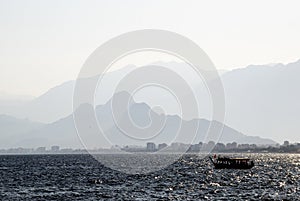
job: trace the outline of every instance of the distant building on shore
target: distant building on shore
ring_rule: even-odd
[[[152,152],[156,150],[156,146],[155,143],[151,142],[148,142],[147,145],[147,151],[152,151]]]
[[[201,148],[201,145],[199,144],[192,144],[192,146],[191,144],[188,150],[188,151],[195,152],[199,152]]]
[[[58,152],[60,149],[60,147],[58,146],[52,146],[51,149],[52,152]]]
[[[161,150],[167,147],[168,145],[165,143],[160,144],[158,146],[158,150]]]
[[[42,153],[46,152],[46,147],[39,147],[35,150],[37,151],[35,152]]]
[[[231,142],[233,143],[227,143],[226,146],[227,149],[236,149],[237,147],[237,143],[235,142]]]
[[[225,150],[226,146],[222,143],[217,143],[214,148],[216,150]]]

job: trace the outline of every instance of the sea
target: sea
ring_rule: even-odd
[[[186,154],[182,156],[174,163],[157,171],[144,174],[128,174],[105,166],[88,154],[76,155],[65,154],[51,155],[0,155],[0,200],[113,200],[227,200],[300,200],[300,154],[277,154],[265,153],[263,154],[242,154],[255,160],[255,167],[249,170],[235,170],[227,169],[215,170],[208,158],[195,154]],[[105,155],[113,161],[125,156]]]

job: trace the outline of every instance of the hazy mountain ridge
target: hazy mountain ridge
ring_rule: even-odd
[[[224,84],[226,100],[226,124],[227,124],[245,133],[252,133],[261,136],[267,136],[274,139],[278,139],[284,135],[289,140],[295,140],[300,131],[299,123],[297,123],[300,116],[300,96],[298,92],[300,89],[300,60],[286,65],[280,64],[272,66],[248,66],[247,68],[234,70],[223,75],[222,80]]]
[[[282,141],[281,137],[284,135],[286,140],[292,140],[296,141],[300,129],[298,125],[298,121],[300,116],[300,96],[298,92],[300,89],[300,60],[289,64],[253,65],[223,73],[221,78],[224,86],[226,99],[226,115],[225,124],[242,132],[248,134],[252,134],[256,136],[262,136]],[[50,123],[67,116],[72,112],[72,94],[75,81],[70,81],[51,89],[41,96],[31,101],[0,101],[0,114],[5,114],[21,118],[27,118],[36,121]],[[114,82],[122,77],[127,72],[133,68],[132,66],[127,68],[111,72],[103,81],[105,87],[107,86],[111,87],[115,84],[110,83],[110,79]],[[101,93],[105,97],[102,101],[111,97],[113,92],[108,90]],[[204,118],[209,119],[204,111]],[[199,94],[205,96],[205,93],[200,92]]]
[[[53,122],[65,116],[69,115],[72,111],[72,98],[74,83],[74,81],[69,81],[50,89],[42,95],[32,100],[22,101],[12,101],[0,100],[0,114],[5,114],[19,118],[27,118],[33,121],[37,121],[47,123]]]
[[[41,129],[44,125],[43,123],[33,122],[27,119],[18,119],[10,116],[4,115],[0,115],[0,148],[9,148],[17,146],[18,139],[27,138],[26,133],[39,129]]]
[[[6,118],[0,118],[0,125],[5,124],[11,119],[11,127],[8,128],[2,127],[1,133],[6,133],[8,137],[14,132],[14,137],[5,138],[3,134],[1,137],[2,147],[7,148],[8,141],[12,141],[15,143],[9,145],[15,147],[24,147],[31,148],[31,147],[59,145],[63,147],[83,148],[76,131],[72,114],[68,116],[50,124],[40,124],[31,122],[27,120],[21,120],[6,116],[2,116]],[[108,139],[114,144],[121,145],[144,145],[148,140],[139,140],[137,141],[127,137],[115,126],[109,100],[106,104],[97,107],[96,111],[99,122],[107,135]],[[195,143],[202,141],[216,140],[218,136],[210,136],[205,140],[205,136],[210,124],[209,120],[199,119],[198,120],[184,121],[182,123],[181,137],[178,138],[176,142]],[[171,141],[180,125],[180,117],[173,115],[160,115],[153,112],[151,118],[166,118],[166,122],[165,127],[157,137],[149,140],[157,143],[167,142],[167,143]],[[228,142],[246,143],[265,144],[275,144],[275,142],[271,140],[257,137],[247,136],[225,125],[220,141],[225,143]],[[141,126],[146,126],[150,122],[148,118],[150,107],[144,103],[133,103],[130,107],[130,112],[134,121],[139,120],[138,125]],[[88,144],[92,144],[96,147],[100,147],[102,146],[101,142],[95,142],[95,139],[91,138],[84,138]],[[192,127],[198,123],[199,125],[199,129],[193,142],[188,140],[193,138],[194,133],[190,132]],[[26,130],[20,130],[14,131],[14,128],[24,128],[21,126],[24,121],[28,122]],[[212,122],[212,124],[221,124],[217,122]],[[88,109],[94,109],[91,105]],[[127,94],[125,91],[123,94]]]

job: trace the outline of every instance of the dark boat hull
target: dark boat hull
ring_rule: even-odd
[[[240,163],[236,162],[236,160],[228,158],[224,158],[220,161],[215,162],[211,157],[209,157],[215,168],[216,169],[250,169],[255,166],[254,165],[253,161],[250,161],[246,163]],[[224,162],[225,161],[227,162]]]
[[[250,169],[255,166],[253,165],[230,165],[218,164],[214,163],[215,170],[216,169]]]

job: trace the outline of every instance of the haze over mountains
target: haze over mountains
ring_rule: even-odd
[[[286,139],[292,141],[299,141],[300,125],[299,127],[300,107],[300,97],[299,93],[300,85],[300,60],[289,64],[253,65],[239,69],[226,72],[221,75],[225,92],[226,104],[226,115],[225,124],[236,130],[231,129],[230,133],[243,134],[268,138],[281,142]],[[38,144],[48,138],[41,136],[54,135],[58,135],[63,138],[62,133],[67,137],[60,140],[70,141],[70,136],[74,137],[74,128],[73,121],[70,115],[72,112],[72,98],[74,81],[69,81],[51,89],[41,96],[32,100],[20,100],[8,101],[3,98],[0,101],[0,114],[6,114],[13,117],[1,116],[0,122],[7,118],[11,120],[15,118],[17,128],[21,120],[25,118],[25,120],[34,124],[32,131],[17,133],[24,137],[26,132],[31,134]],[[133,65],[126,68],[108,73],[103,82],[105,88],[112,89],[120,79],[129,71],[135,67]],[[176,107],[165,97],[158,94],[154,96],[146,102],[145,107],[151,107],[157,102],[169,102],[167,112],[173,115],[177,113]],[[108,90],[101,93],[101,99],[96,103],[103,105],[110,99],[113,94],[113,90]],[[200,120],[204,126],[206,119],[210,120],[209,110],[203,107]],[[199,86],[195,83],[194,87],[198,90],[198,95],[203,96],[204,101],[208,98],[207,93],[203,92],[203,86]],[[168,115],[169,122],[170,121],[180,117]],[[4,127],[1,131],[1,138],[7,133]],[[74,139],[73,144],[79,143],[78,139]],[[23,144],[25,139],[19,144],[15,146]],[[48,139],[49,143],[55,143]],[[256,141],[263,141],[261,138]],[[176,64],[179,66],[183,64]]]
[[[286,65],[278,64],[270,66],[266,65],[252,65],[245,68],[231,71],[223,75],[222,78],[224,84],[226,99],[226,124],[231,126],[244,133],[251,133],[255,135],[271,138],[278,141],[282,141],[285,139],[293,141],[300,141],[300,128],[299,124],[300,114],[300,78],[300,60]]]
[[[218,122],[214,121],[212,122],[205,119],[196,119],[189,121],[181,121],[181,117],[174,115],[168,115],[158,114],[152,111],[150,107],[144,103],[137,103],[133,102],[129,107],[129,111],[133,120],[137,125],[142,127],[146,126],[152,121],[161,119],[165,119],[165,124],[159,135],[150,139],[150,141],[157,143],[167,142],[171,142],[175,135],[179,136],[175,142],[189,143],[207,142],[211,140],[226,143],[234,141],[241,144],[245,143],[256,144],[276,144],[273,140],[257,137],[247,136],[227,126],[224,127],[221,135],[209,136],[205,138],[211,122],[215,126],[219,127],[223,126]],[[20,147],[29,148],[43,146],[49,147],[53,145],[59,145],[63,147],[83,148],[76,131],[72,114],[53,123],[46,124],[38,123],[27,120],[18,119],[1,114],[0,118],[1,128],[0,132],[10,134],[6,136],[1,134],[1,148]],[[104,131],[107,138],[112,144],[121,146],[128,145],[136,145],[141,146],[146,144],[149,140],[136,140],[123,134],[115,125],[111,109],[110,101],[103,105],[96,107],[96,112],[99,123]],[[106,147],[105,138],[101,137],[97,140],[92,137],[81,136],[85,143],[89,148]],[[84,110],[93,110],[92,105],[83,105]],[[199,129],[195,134],[194,129],[199,124]],[[126,92],[122,92],[122,96],[130,96]],[[122,118],[120,121],[126,123]],[[131,129],[128,125],[127,129]],[[127,124],[122,124],[126,127]]]

